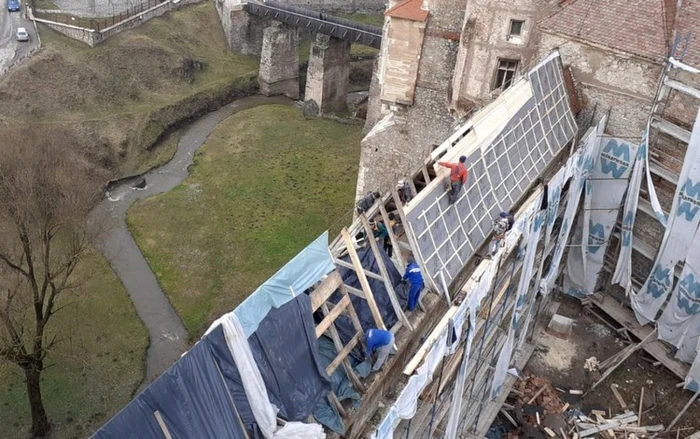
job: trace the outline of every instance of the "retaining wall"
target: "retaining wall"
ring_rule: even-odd
[[[160,16],[172,10],[176,10],[183,6],[200,2],[203,0],[166,0],[165,2],[146,10],[139,14],[130,17],[100,31],[61,23],[35,17],[29,7],[28,10],[29,17],[35,22],[41,23],[62,34],[93,47],[99,44],[107,39],[124,31],[138,26],[153,18]]]

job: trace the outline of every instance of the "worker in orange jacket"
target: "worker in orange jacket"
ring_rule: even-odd
[[[458,195],[466,181],[467,181],[468,171],[465,165],[467,157],[462,155],[459,159],[459,163],[439,162],[437,163],[441,166],[446,167],[451,169],[450,176],[450,183],[448,197],[449,204],[454,204],[458,197]]]

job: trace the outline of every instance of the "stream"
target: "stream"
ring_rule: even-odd
[[[141,188],[135,187],[134,182],[142,178],[128,179],[107,192],[105,199],[99,203],[91,213],[90,222],[95,225],[99,224],[101,232],[96,239],[96,245],[109,262],[131,297],[138,315],[148,329],[150,343],[147,352],[145,377],[142,388],[160,375],[188,349],[188,334],[181,320],[162,290],[155,276],[126,225],[127,210],[135,201],[168,191],[189,177],[188,167],[193,163],[195,152],[200,148],[217,125],[233,114],[262,105],[279,104],[290,105],[292,101],[284,97],[268,97],[256,95],[237,100],[200,118],[182,130],[176,153],[168,163],[143,175],[145,186]]]

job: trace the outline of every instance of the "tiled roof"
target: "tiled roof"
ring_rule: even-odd
[[[559,11],[538,23],[539,29],[577,38],[625,52],[634,55],[657,61],[663,61],[668,53],[667,37],[669,26],[667,19],[676,14],[668,12],[665,4],[673,2],[669,0],[573,0]]]
[[[422,9],[422,0],[404,0],[404,1],[389,9],[384,13],[387,16],[404,19],[412,21],[425,22],[427,19],[429,12],[426,10]]]
[[[682,57],[683,62],[696,68],[700,68],[700,0],[683,0],[677,23],[676,34],[680,41],[675,53],[675,57],[680,59]]]

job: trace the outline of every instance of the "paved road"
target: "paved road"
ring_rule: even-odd
[[[0,0],[0,74],[16,60],[22,58],[37,46],[39,40],[35,32],[34,27],[31,21],[24,19],[24,12],[17,12],[9,13],[6,4],[7,0]],[[30,35],[30,42],[16,42],[15,33],[18,27],[25,27]]]
[[[146,186],[140,189],[133,187],[134,180],[124,182],[107,193],[107,197],[92,212],[90,222],[103,231],[97,240],[97,246],[109,261],[131,297],[137,312],[149,331],[150,343],[147,354],[145,386],[167,369],[188,347],[188,335],[178,315],[163,292],[155,276],[128,229],[126,223],[127,210],[134,201],[171,190],[189,175],[189,167],[193,162],[194,155],[218,124],[235,113],[262,105],[293,103],[289,99],[282,97],[269,98],[257,95],[237,100],[204,116],[183,130],[176,154],[170,162],[144,175]]]

